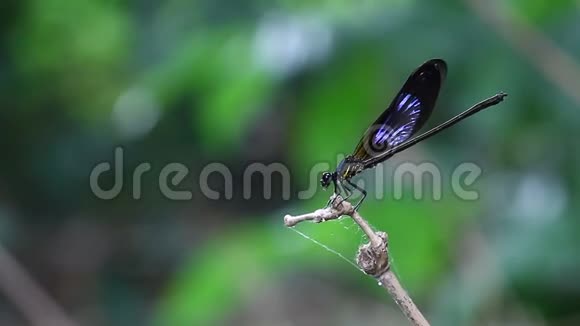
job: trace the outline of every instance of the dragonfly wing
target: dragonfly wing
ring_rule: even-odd
[[[443,81],[446,75],[447,67],[445,62],[440,59],[433,59],[426,62],[414,71],[388,107],[367,130],[354,150],[352,157],[361,161],[366,161],[373,158],[406,141],[412,136],[423,126],[433,110],[437,98]]]

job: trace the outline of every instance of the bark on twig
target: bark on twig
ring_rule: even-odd
[[[404,289],[396,276],[390,268],[388,252],[388,235],[384,232],[375,232],[368,223],[353,207],[349,202],[343,201],[341,197],[334,199],[334,205],[326,208],[317,210],[311,213],[296,216],[286,215],[284,219],[285,226],[292,227],[299,223],[306,221],[310,221],[318,223],[339,218],[344,215],[350,216],[366,235],[370,241],[360,246],[356,257],[358,266],[367,274],[376,278],[381,286],[386,289],[402,311],[411,323],[416,326],[429,326],[428,322]]]

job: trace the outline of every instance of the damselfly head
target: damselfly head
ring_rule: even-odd
[[[333,174],[329,172],[324,172],[322,175],[320,182],[321,186],[325,189],[329,186],[333,178]]]

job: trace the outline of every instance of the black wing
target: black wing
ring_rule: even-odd
[[[447,65],[442,59],[433,59],[426,62],[413,72],[392,102],[388,107],[367,130],[355,149],[352,156],[356,160],[363,162],[371,159],[406,141],[422,127],[432,112],[440,89],[447,72]]]

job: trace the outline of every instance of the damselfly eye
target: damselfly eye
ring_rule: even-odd
[[[323,188],[327,188],[330,184],[332,176],[331,173],[327,172],[324,172],[320,181],[321,185]]]

